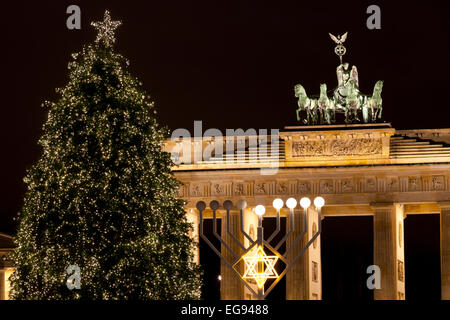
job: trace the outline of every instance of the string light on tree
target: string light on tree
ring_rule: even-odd
[[[23,207],[19,215],[19,226],[16,238],[17,248],[12,256],[16,270],[11,278],[12,286],[12,298],[19,299],[196,299],[200,297],[200,272],[193,255],[194,242],[189,236],[192,227],[186,220],[183,200],[175,198],[175,193],[180,183],[172,176],[170,155],[161,149],[162,142],[168,137],[168,130],[159,126],[154,116],[154,105],[138,80],[129,73],[127,59],[114,51],[114,31],[121,23],[110,19],[110,14],[106,10],[103,21],[91,24],[99,30],[95,43],[85,46],[81,52],[73,55],[73,59],[69,64],[69,83],[59,91],[59,100],[45,103],[48,108],[48,118],[39,141],[44,153],[28,172],[24,180],[27,188]],[[72,290],[67,289],[67,268],[70,264],[80,267],[81,288]]]

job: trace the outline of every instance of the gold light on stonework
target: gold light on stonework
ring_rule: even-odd
[[[263,246],[259,245],[256,250],[252,250],[245,254],[242,258],[245,263],[245,272],[242,278],[245,279],[251,279],[255,280],[259,289],[263,289],[265,282],[269,279],[277,279],[279,276],[274,267],[278,259],[277,255],[273,256],[268,256],[264,251]]]

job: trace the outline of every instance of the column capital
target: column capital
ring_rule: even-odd
[[[398,208],[402,210],[404,208],[404,204],[403,203],[389,202],[372,202],[369,204],[372,209],[374,212],[379,211],[392,210],[390,209]],[[406,218],[406,214],[404,213],[403,217]]]
[[[395,203],[391,202],[372,202],[369,204],[374,211],[376,210],[380,210],[391,209],[394,207]]]
[[[441,202],[437,202],[437,204],[441,209],[445,209],[449,210],[450,208],[450,201],[439,201]]]

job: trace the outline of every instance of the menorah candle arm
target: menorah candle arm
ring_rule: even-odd
[[[261,225],[259,227],[258,225],[257,232],[257,242],[258,246],[262,246],[264,241],[263,228]]]

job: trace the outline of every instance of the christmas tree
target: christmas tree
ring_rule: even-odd
[[[61,95],[58,101],[45,103],[49,108],[48,119],[44,126],[40,144],[43,148],[43,155],[28,172],[24,180],[27,186],[23,207],[19,215],[19,227],[15,240],[17,248],[13,255],[16,270],[12,277],[11,297],[17,299],[194,299],[199,297],[200,283],[198,266],[194,263],[192,251],[194,244],[189,235],[191,225],[186,222],[182,199],[176,199],[175,192],[179,184],[170,169],[173,164],[168,153],[162,152],[161,145],[168,135],[166,130],[158,125],[154,117],[155,107],[137,79],[131,76],[127,69],[129,64],[125,58],[114,51],[114,30],[121,24],[112,20],[106,10],[104,21],[92,24],[99,31],[96,42],[87,46],[69,62],[69,83],[57,92]],[[77,280],[70,272],[79,268],[78,287]]]

